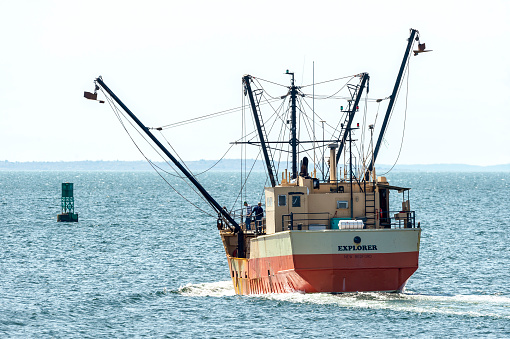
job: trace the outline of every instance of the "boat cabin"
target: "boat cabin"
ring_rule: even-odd
[[[265,188],[266,210],[265,233],[270,234],[290,230],[358,229],[402,227],[414,227],[414,212],[410,210],[409,200],[404,198],[402,202],[402,209],[398,211],[390,211],[389,200],[390,191],[396,191],[400,193],[409,192],[408,188],[390,186],[384,177],[378,177],[376,184],[363,182],[352,184],[348,181],[338,180],[327,183],[319,183],[318,179],[299,176],[295,182],[288,182],[284,178],[279,186]]]

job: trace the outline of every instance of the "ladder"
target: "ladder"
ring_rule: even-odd
[[[375,191],[367,192],[366,185],[366,181],[365,184],[365,210],[366,224],[366,228],[375,228],[376,226],[376,200],[375,202],[376,195]]]

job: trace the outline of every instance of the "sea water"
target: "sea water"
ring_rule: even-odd
[[[0,172],[0,337],[19,338],[47,337],[56,338],[118,337],[251,338],[430,337],[510,337],[510,253],[509,249],[510,215],[510,173],[417,173],[393,172],[387,175],[391,185],[411,187],[411,208],[421,223],[422,233],[419,270],[410,278],[404,293],[302,294],[298,293],[238,296],[234,293],[222,244],[216,228],[216,218],[210,207],[181,179],[167,174],[161,177],[151,172]],[[245,195],[239,195],[239,188],[243,181],[236,172],[207,173],[198,177],[212,196],[229,209],[240,208],[244,199],[254,204],[262,199],[263,173],[253,173]],[[74,182],[75,210],[79,215],[79,223],[56,223],[56,217],[60,212],[61,182]],[[397,210],[403,196],[392,192],[393,205]]]

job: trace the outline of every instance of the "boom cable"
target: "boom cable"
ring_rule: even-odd
[[[102,88],[101,89],[114,113],[127,134],[137,149],[156,172],[168,185],[170,187],[181,197],[203,213],[212,217],[216,217],[205,211],[192,202],[183,195],[173,186],[166,180],[156,168],[160,168],[152,162],[144,153],[138,145],[127,129],[121,116],[125,117],[121,110],[115,105],[110,97],[106,95],[106,94]],[[137,132],[141,135],[144,140],[154,148],[148,141],[133,124],[130,120],[126,119]],[[203,200],[204,198],[195,191]],[[166,160],[165,162],[170,165]],[[155,151],[160,155],[159,152]]]
[[[399,152],[395,161],[391,168],[386,172],[382,174],[383,176],[391,172],[397,163],[399,159],[401,152],[403,144],[405,131],[408,103],[409,82],[410,68],[410,60],[411,58],[409,57],[407,62],[406,73],[407,71],[406,90],[406,98],[405,103],[404,118],[404,122],[401,141]],[[397,98],[400,92],[400,87],[397,93]],[[393,110],[392,113],[393,115]],[[390,118],[391,120],[391,115]]]

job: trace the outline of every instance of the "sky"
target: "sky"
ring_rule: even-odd
[[[506,1],[259,1],[255,2],[235,1],[14,1],[0,0],[0,29],[2,33],[0,74],[0,161],[144,160],[108,105],[83,99],[83,91],[94,91],[94,79],[99,76],[146,125],[156,127],[240,106],[242,102],[241,77],[246,74],[288,85],[287,69],[295,73],[297,85],[321,81],[364,72],[370,73],[370,98],[381,98],[390,96],[404,52],[410,28],[419,29],[421,41],[434,51],[410,58],[409,73],[393,114],[392,128],[388,131],[377,162],[385,164],[416,164],[465,164],[485,166],[510,163],[510,64],[508,60],[510,28],[510,2]],[[184,160],[218,160],[241,134],[240,115],[231,115],[166,130],[165,137]],[[226,158],[239,158],[241,151],[233,151]],[[404,118],[405,122],[404,141],[400,150]]]

